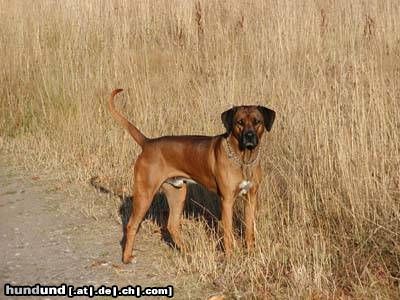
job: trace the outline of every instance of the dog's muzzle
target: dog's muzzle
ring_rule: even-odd
[[[246,149],[253,150],[258,144],[258,137],[256,133],[254,131],[250,130],[250,131],[243,132],[240,142],[240,146],[242,149]]]

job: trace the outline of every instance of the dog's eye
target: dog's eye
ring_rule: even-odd
[[[245,125],[244,124],[244,121],[242,120],[238,120],[236,123],[241,126]]]
[[[260,120],[256,119],[254,119],[253,123],[256,125],[260,124],[262,122]]]

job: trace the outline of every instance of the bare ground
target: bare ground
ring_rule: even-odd
[[[0,274],[1,292],[0,297],[4,298],[4,283],[16,285],[32,285],[38,283],[45,285],[57,285],[63,283],[79,286],[88,285],[116,285],[120,287],[128,285],[157,286],[174,285],[175,299],[205,299],[212,294],[212,288],[200,284],[194,275],[181,275],[174,273],[172,265],[173,251],[162,241],[160,231],[154,224],[145,224],[138,235],[135,251],[137,257],[134,263],[129,265],[120,264],[121,248],[122,226],[112,217],[112,213],[101,214],[96,218],[85,216],[85,211],[101,206],[92,203],[111,201],[109,196],[97,192],[92,187],[70,186],[66,187],[50,175],[40,174],[31,174],[21,167],[10,166],[7,159],[0,157],[0,236],[2,241],[0,245]],[[87,202],[92,208],[84,208]],[[40,297],[36,299],[46,299],[46,297]]]

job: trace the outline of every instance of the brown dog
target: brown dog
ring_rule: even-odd
[[[275,118],[275,112],[265,107],[259,106],[244,106],[234,107],[222,113],[221,118],[227,131],[224,135],[210,136],[167,136],[151,139],[147,138],[121,114],[115,109],[114,96],[123,90],[118,89],[113,91],[109,100],[109,108],[113,116],[130,134],[143,150],[138,157],[134,167],[133,210],[126,228],[126,240],[123,251],[123,263],[129,263],[132,259],[132,253],[135,236],[140,224],[151,204],[156,192],[160,190],[165,193],[170,210],[167,227],[175,243],[179,248],[184,249],[180,234],[180,220],[183,209],[187,189],[185,184],[196,182],[217,193],[221,199],[222,226],[224,231],[223,242],[227,255],[231,254],[234,239],[232,228],[233,205],[236,195],[248,195],[245,205],[245,238],[247,250],[252,250],[254,246],[254,221],[256,202],[256,195],[261,176],[261,168],[259,162],[259,142],[265,130],[270,131]]]

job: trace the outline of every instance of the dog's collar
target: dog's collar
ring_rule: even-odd
[[[231,160],[241,167],[250,167],[256,164],[258,160],[259,156],[259,152],[260,152],[258,148],[256,150],[256,157],[252,160],[248,162],[243,161],[233,150],[227,138],[224,138],[222,143],[225,150],[229,159]]]

